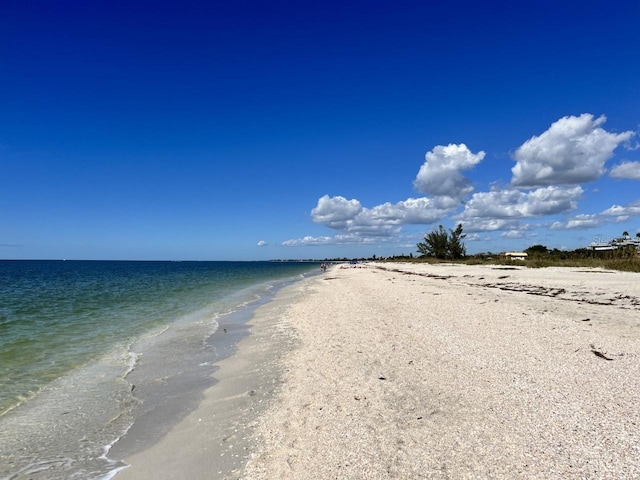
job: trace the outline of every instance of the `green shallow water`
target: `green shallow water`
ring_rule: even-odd
[[[134,422],[139,399],[130,393],[131,387],[124,379],[141,358],[151,358],[166,351],[166,362],[135,370],[139,381],[154,384],[154,375],[178,379],[182,375],[205,379],[216,354],[205,340],[216,330],[219,317],[267,296],[272,286],[292,281],[316,269],[316,265],[305,263],[252,262],[136,262],[58,261],[0,261],[0,428],[6,435],[0,441],[0,478],[100,478],[114,469],[114,465],[99,456]],[[62,424],[66,430],[64,439],[55,434]],[[195,371],[194,366],[210,366]],[[120,422],[110,422],[116,416]]]

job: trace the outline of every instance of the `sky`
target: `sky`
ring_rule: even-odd
[[[396,1],[392,2],[306,1],[44,1],[0,0],[0,259],[243,260],[363,257],[417,254],[416,243],[440,225],[452,229],[462,223],[467,253],[517,251],[539,243],[549,248],[574,249],[640,231],[640,1]]]

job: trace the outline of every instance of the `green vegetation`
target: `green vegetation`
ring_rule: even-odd
[[[552,249],[540,244],[533,245],[524,250],[527,255],[527,260],[513,260],[505,257],[498,253],[486,252],[467,256],[463,242],[462,225],[447,232],[441,224],[437,229],[426,235],[424,241],[417,244],[419,257],[415,258],[404,255],[385,259],[390,261],[411,262],[423,262],[436,263],[444,261],[464,264],[517,265],[533,268],[539,268],[555,266],[570,267],[598,268],[621,271],[640,272],[640,250],[636,243],[623,242],[630,239],[629,232],[624,232],[621,238],[615,240],[612,244],[617,244],[617,249],[601,251],[585,248],[580,248],[572,251]],[[640,240],[640,231],[634,236]]]
[[[610,270],[640,272],[640,256],[620,256],[619,252],[614,251],[604,252],[596,252],[586,249],[580,249],[573,251],[561,251],[554,248],[548,255],[540,256],[529,256],[527,260],[512,260],[502,257],[497,253],[487,252],[467,256],[463,259],[455,260],[442,260],[431,257],[410,258],[405,256],[389,258],[385,260],[397,262],[446,263],[452,262],[456,263],[474,265],[516,265],[531,268],[541,268],[554,266],[569,267],[600,268]]]
[[[455,230],[450,230],[448,233],[445,228],[441,225],[435,230],[429,233],[424,238],[424,242],[417,243],[417,248],[422,257],[432,257],[442,260],[446,259],[451,260],[458,260],[466,257],[466,248],[462,240],[466,236],[462,232],[463,226],[459,223]]]
[[[629,246],[621,247],[615,250],[605,251],[594,251],[590,249],[582,248],[571,251],[566,251],[555,249],[551,250],[542,245],[534,245],[524,250],[528,255],[528,259],[524,262],[528,267],[537,268],[552,266],[583,267],[601,268],[605,269],[640,272],[640,258],[638,250],[633,246]]]
[[[417,244],[418,252],[421,256],[416,257],[411,253],[384,258],[373,255],[368,258],[358,258],[357,261],[426,262],[430,263],[449,262],[474,265],[480,264],[491,265],[517,265],[532,268],[541,268],[555,266],[581,268],[598,268],[623,271],[640,272],[640,251],[634,244],[626,245],[621,243],[630,238],[628,232],[624,232],[621,238],[615,240],[618,246],[615,250],[597,251],[586,248],[582,248],[570,251],[549,248],[540,244],[532,245],[523,251],[528,255],[526,260],[513,260],[506,258],[499,253],[485,252],[472,255],[466,255],[466,248],[463,242],[465,236],[462,232],[462,226],[458,225],[455,230],[447,231],[441,224],[437,229],[426,235],[423,242]],[[326,261],[339,261],[346,262],[348,258],[325,260]],[[640,231],[634,236],[640,240]]]
[[[570,251],[555,249],[550,249],[543,245],[537,244],[524,250],[528,255],[527,260],[512,260],[504,257],[497,253],[488,252],[471,255],[458,259],[455,263],[468,264],[509,265],[518,265],[533,268],[541,268],[554,266],[571,267],[598,268],[623,271],[640,272],[640,252],[635,246],[631,245],[620,247],[614,250],[602,251],[595,251],[591,249],[583,248]],[[401,258],[395,257],[393,261],[411,261],[436,263],[444,260],[449,262],[454,259],[448,257],[440,258],[435,255],[423,255],[416,259]],[[441,241],[444,228],[440,227],[435,233],[439,235],[439,241]],[[425,243],[431,245],[427,240],[433,241],[433,237],[426,236]]]

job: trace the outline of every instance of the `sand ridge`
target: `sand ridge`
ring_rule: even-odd
[[[255,448],[248,465],[237,477],[249,479],[522,478],[640,478],[640,274],[581,269],[538,269],[449,265],[371,264],[357,268],[332,267],[324,276],[303,282],[304,295],[288,308],[287,318],[300,346],[283,358],[284,380],[271,407],[258,420]]]

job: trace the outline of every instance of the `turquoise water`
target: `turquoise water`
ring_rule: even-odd
[[[162,400],[179,388],[184,397],[171,408],[197,401],[196,392],[210,385],[215,362],[224,352],[207,340],[216,332],[221,318],[269,297],[275,288],[316,270],[318,266],[307,263],[251,262],[129,262],[65,261],[0,261],[0,432],[0,478],[107,478],[124,464],[108,457],[109,448],[142,416],[161,409]]]

